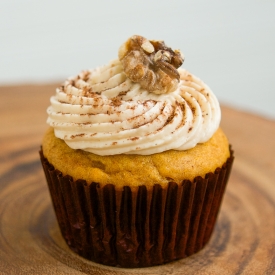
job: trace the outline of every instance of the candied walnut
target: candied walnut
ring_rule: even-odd
[[[177,68],[181,66],[184,60],[183,56],[179,50],[173,51],[171,48],[167,47],[163,41],[149,40],[141,36],[135,35],[131,37],[120,47],[118,55],[123,67],[126,76],[134,82],[140,83],[141,87],[151,92],[158,94],[168,93],[174,91],[177,87],[180,77]]]

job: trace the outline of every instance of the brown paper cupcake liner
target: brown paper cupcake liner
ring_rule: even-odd
[[[231,156],[221,168],[217,168],[215,172],[206,174],[204,178],[200,177],[195,178],[193,182],[185,179],[180,185],[171,181],[165,189],[156,183],[151,189],[143,185],[135,188],[124,186],[122,190],[117,190],[114,185],[110,184],[103,186],[99,183],[88,183],[83,180],[74,180],[68,175],[64,176],[47,161],[41,149],[40,155],[56,215],[62,234],[69,247],[78,254],[92,261],[106,265],[125,267],[143,267],[163,264],[174,260],[183,258],[198,252],[209,240],[214,227],[233,162],[233,150]]]

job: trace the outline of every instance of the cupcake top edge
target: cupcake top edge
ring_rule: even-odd
[[[184,61],[184,57],[179,50],[173,50],[162,41],[154,40],[149,40],[141,36],[134,35],[121,45],[118,52],[118,58],[101,67],[83,71],[76,76],[67,79],[51,98],[50,105],[47,110],[48,116],[47,123],[54,128],[55,136],[65,141],[69,147],[86,151],[101,155],[132,154],[148,155],[170,150],[187,150],[194,147],[199,143],[203,143],[210,139],[219,127],[221,116],[220,106],[216,97],[208,86],[197,77],[180,67]]]

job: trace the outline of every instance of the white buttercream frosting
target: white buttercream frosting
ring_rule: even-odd
[[[180,81],[176,90],[170,93],[158,95],[142,89],[139,84],[134,83],[125,76],[119,60],[114,60],[107,65],[93,70],[84,71],[77,76],[67,80],[64,85],[56,90],[56,95],[50,98],[51,106],[47,109],[48,117],[47,123],[54,128],[55,135],[65,141],[72,149],[80,149],[100,155],[129,154],[136,154],[147,155],[161,152],[172,149],[177,150],[187,150],[210,139],[219,126],[221,115],[219,104],[215,96],[208,86],[199,79],[184,69],[178,69],[180,76]]]

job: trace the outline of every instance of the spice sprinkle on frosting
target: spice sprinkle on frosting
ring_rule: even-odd
[[[219,127],[221,116],[219,104],[216,97],[207,85],[186,70],[178,67],[183,63],[183,57],[179,50],[173,51],[161,41],[148,40],[139,36],[133,36],[122,45],[119,50],[119,58],[104,66],[95,69],[83,71],[78,75],[67,79],[63,85],[56,89],[56,94],[50,98],[51,105],[47,110],[48,116],[47,123],[54,128],[55,136],[64,140],[68,146],[74,149],[80,149],[100,155],[129,154],[135,154],[148,155],[162,152],[168,150],[187,150],[210,139]],[[141,55],[146,56],[142,60]]]

